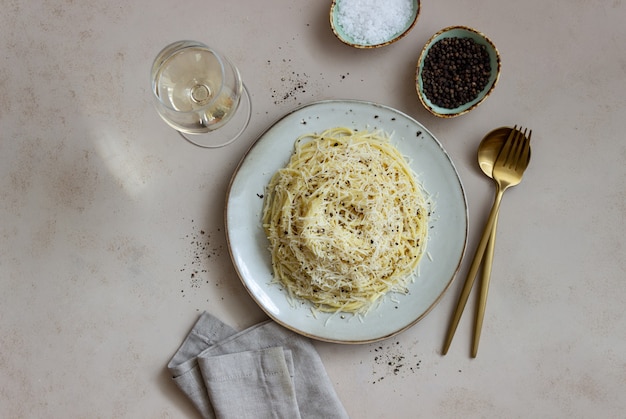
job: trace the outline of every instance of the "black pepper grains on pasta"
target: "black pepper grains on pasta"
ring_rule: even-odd
[[[488,83],[491,72],[490,58],[485,46],[477,43],[471,38],[452,37],[441,39],[432,45],[425,58],[421,76],[424,94],[434,105],[444,108],[453,109],[463,105],[475,99]]]

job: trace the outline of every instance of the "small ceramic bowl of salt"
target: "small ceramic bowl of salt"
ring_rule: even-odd
[[[330,11],[330,25],[335,36],[342,42],[352,47],[364,49],[386,46],[404,37],[416,24],[420,10],[420,0],[333,0]]]

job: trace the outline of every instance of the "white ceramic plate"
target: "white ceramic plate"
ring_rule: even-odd
[[[230,183],[226,205],[226,230],[230,253],[235,267],[244,285],[254,300],[273,320],[298,333],[319,340],[343,343],[366,343],[390,337],[415,324],[433,308],[449,286],[458,269],[465,250],[467,237],[467,205],[463,187],[453,163],[441,145],[427,129],[410,117],[389,107],[368,102],[342,100],[316,102],[297,109],[283,117],[262,134],[241,161]],[[320,131],[337,126],[344,126],[356,129],[380,129],[392,135],[392,142],[407,158],[428,193],[434,197],[434,210],[430,225],[427,253],[419,263],[419,274],[406,295],[387,296],[381,304],[364,316],[341,314],[313,313],[308,303],[300,302],[294,305],[280,286],[272,283],[272,269],[268,242],[261,224],[263,200],[265,188],[273,174],[287,163],[294,148],[294,142],[299,135]]]

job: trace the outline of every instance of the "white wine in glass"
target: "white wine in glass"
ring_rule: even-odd
[[[195,41],[180,41],[169,45],[160,52],[153,63],[152,72],[152,87],[156,108],[162,119],[181,134],[184,138],[197,145],[204,147],[218,147],[228,144],[240,136],[247,126],[251,112],[250,100],[238,70],[229,60],[214,49]]]

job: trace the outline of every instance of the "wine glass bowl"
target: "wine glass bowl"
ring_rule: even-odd
[[[180,133],[185,139],[201,147],[220,147],[233,141],[241,135],[247,126],[251,112],[250,100],[238,69],[224,55],[202,43],[194,41],[178,41],[167,46],[158,54],[153,63],[151,74],[154,103],[158,113],[165,122]]]

